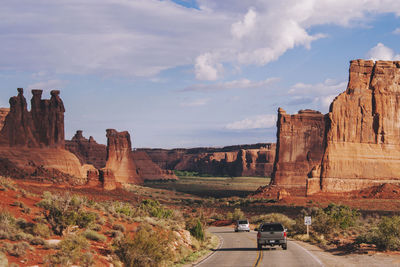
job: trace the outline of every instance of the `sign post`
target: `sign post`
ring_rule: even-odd
[[[311,216],[305,216],[304,219],[304,223],[307,227],[307,238],[309,238],[309,227],[311,224]]]

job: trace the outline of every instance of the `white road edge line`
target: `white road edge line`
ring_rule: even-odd
[[[296,245],[302,249],[308,254],[317,262],[321,265],[319,266],[325,267],[325,265],[314,255],[305,248],[304,248],[295,242],[293,240],[291,243]]]
[[[207,261],[213,256],[214,256],[217,251],[222,247],[224,239],[223,241],[223,239],[220,235],[216,234],[215,235],[219,238],[220,242],[219,246],[210,254],[207,257],[196,264],[192,266],[199,266]]]

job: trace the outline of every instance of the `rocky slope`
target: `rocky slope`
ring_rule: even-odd
[[[138,149],[138,151],[143,151],[147,153],[153,161],[157,163],[161,168],[169,170],[195,171],[203,174],[207,174],[215,176],[263,176],[268,177],[271,175],[275,154],[275,144],[266,143],[268,144],[241,145],[218,148],[203,148],[181,149]]]
[[[5,119],[8,114],[10,110],[9,108],[0,108],[0,132],[3,127],[5,120]]]

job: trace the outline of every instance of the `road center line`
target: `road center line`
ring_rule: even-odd
[[[319,266],[325,267],[325,265],[314,255],[305,248],[301,246],[295,242],[291,242],[291,244],[294,244],[302,249],[308,254],[319,264],[321,265]]]

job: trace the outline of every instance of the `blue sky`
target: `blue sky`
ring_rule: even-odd
[[[105,143],[105,129],[128,130],[131,134],[134,147],[178,147],[217,146],[276,141],[276,117],[278,106],[294,114],[301,109],[311,108],[326,113],[333,98],[346,89],[349,61],[358,58],[380,60],[400,60],[400,0],[368,0],[338,1],[318,0],[249,1],[237,0],[226,1],[210,0],[101,0],[19,1],[5,0],[0,7],[0,106],[8,108],[8,98],[16,94],[16,87],[24,87],[30,101],[29,89],[38,88],[45,90],[44,96],[48,98],[50,89],[59,89],[66,108],[65,121],[67,138],[71,138],[77,129],[82,129],[86,137],[93,136],[99,143]]]

